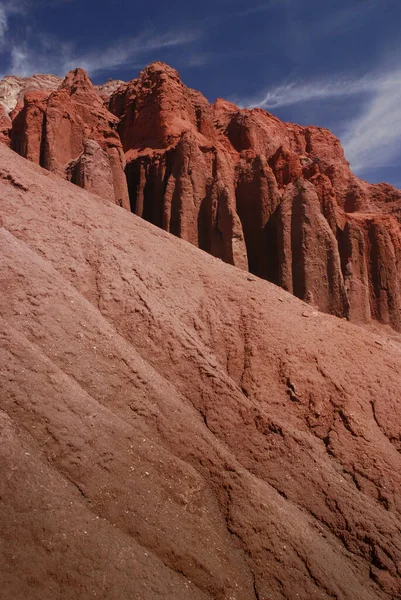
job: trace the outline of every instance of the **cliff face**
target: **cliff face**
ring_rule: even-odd
[[[56,90],[25,91],[22,105],[15,108],[12,114],[12,125],[10,133],[11,148],[26,158],[88,190],[129,209],[128,193],[124,171],[125,161],[119,137],[116,131],[118,120],[107,110],[102,99],[84,71],[78,69],[69,73]]]
[[[134,213],[225,261],[270,281],[326,312],[363,323],[375,319],[401,331],[401,192],[386,184],[370,185],[353,176],[339,142],[328,130],[285,123],[261,109],[243,110],[220,99],[211,105],[201,94],[184,86],[175,70],[162,63],[153,63],[130,83],[110,82],[96,90],[81,70],[71,73],[56,92],[27,92],[23,109],[12,116],[11,145],[22,155],[88,189],[106,197],[114,196],[116,202],[128,208],[129,202],[122,171],[124,160],[131,209]],[[4,115],[5,131],[8,116]]]
[[[144,70],[136,80],[119,88],[111,97],[110,110],[120,118],[119,130],[127,160],[126,170],[132,209],[135,213],[226,261],[271,281],[326,312],[364,322],[376,319],[400,330],[401,239],[400,234],[401,192],[387,185],[369,185],[352,174],[339,142],[329,131],[315,127],[305,127],[284,123],[261,109],[242,110],[220,99],[211,106],[202,95],[184,86],[175,70],[157,62]]]

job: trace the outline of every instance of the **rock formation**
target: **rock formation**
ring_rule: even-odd
[[[126,170],[132,210],[144,218],[228,262],[269,280],[322,310],[357,321],[368,322],[374,318],[401,331],[401,246],[400,242],[401,192],[387,185],[370,185],[359,180],[351,172],[338,140],[327,130],[283,123],[262,109],[242,110],[227,102],[218,99],[212,106],[201,94],[184,87],[176,71],[161,63],[154,63],[144,70],[138,79],[120,87],[110,98],[110,109],[120,120],[119,130],[127,160]]]
[[[118,121],[107,109],[97,91],[83,70],[78,69],[69,73],[56,90],[49,94],[48,90],[32,91],[28,90],[24,92],[23,107],[14,109],[11,137],[11,148],[30,160],[88,190],[129,209],[127,185],[124,172],[125,162],[119,137],[116,131]]]
[[[108,202],[43,170],[0,145],[0,336],[0,575],[2,600],[79,600],[83,598],[159,600],[389,600],[401,598],[401,380],[401,352],[397,332],[381,327],[375,333],[319,312],[274,285],[216,259]],[[288,183],[277,218],[283,237],[279,251],[297,253],[299,275],[285,271],[280,275],[296,285],[316,285],[321,298],[327,298],[318,277],[326,263],[317,256],[315,272],[307,255],[322,246],[336,273],[335,237],[327,219],[317,209],[319,195],[313,182]],[[355,282],[366,277],[366,240],[386,270],[374,273],[383,288],[390,283],[394,259],[389,250],[390,228],[361,218],[344,225],[344,246],[351,258]],[[242,185],[247,189],[277,189],[266,161],[243,156]],[[228,213],[230,189],[216,179],[210,194],[219,203],[220,219],[240,228],[239,218]],[[340,310],[343,296],[333,288],[333,304],[326,309]],[[174,158],[186,161],[186,136]],[[286,236],[291,226],[296,230],[292,248]],[[267,221],[270,206],[256,207]],[[182,178],[180,192],[184,198],[189,180]],[[99,152],[96,143],[90,143],[85,154]],[[286,216],[292,205],[298,223]],[[366,289],[355,286],[354,293],[362,298]],[[192,223],[186,212],[185,227],[191,232]],[[197,186],[202,183],[199,172],[192,174]],[[222,174],[230,165],[218,163]]]
[[[119,88],[127,82],[121,80],[117,80],[109,79],[105,84],[99,85],[94,86],[100,96],[104,101],[108,102],[112,94],[116,92]]]
[[[11,126],[11,147],[25,157],[87,189],[132,210],[137,215],[229,263],[276,284],[323,311],[358,322],[366,323],[377,320],[401,332],[401,192],[386,184],[370,185],[358,179],[350,170],[339,141],[328,130],[285,123],[262,109],[244,110],[220,99],[211,105],[199,92],[186,88],[176,71],[162,63],[152,63],[132,82],[110,81],[103,86],[93,86],[83,70],[72,71],[56,90],[19,91],[19,104],[10,114],[0,115],[0,138],[6,141]]]
[[[16,107],[18,103],[22,103],[24,95],[29,91],[42,90],[48,92],[48,95],[59,87],[62,81],[60,78],[53,75],[44,75],[36,74],[31,77],[21,78],[23,77],[7,76],[0,80],[0,104],[5,110],[7,114],[11,113]]]

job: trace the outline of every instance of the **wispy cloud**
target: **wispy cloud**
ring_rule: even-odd
[[[6,33],[8,29],[8,17],[7,13],[4,8],[5,7],[0,7],[0,46],[3,46],[5,39]]]
[[[372,73],[361,77],[341,76],[331,79],[292,82],[272,88],[256,99],[242,101],[240,105],[269,109],[276,109],[307,103],[317,103],[321,106],[322,101],[348,99],[352,105],[352,110],[357,116],[343,121],[341,137],[347,157],[354,171],[360,174],[367,173],[370,169],[391,165],[401,151],[401,69],[395,69],[384,74]]]
[[[101,49],[92,50],[84,53],[77,52],[74,44],[68,42],[64,43],[48,36],[41,36],[36,39],[37,47],[34,51],[25,44],[15,44],[10,51],[10,72],[22,76],[27,76],[35,72],[49,72],[62,76],[71,69],[79,66],[85,69],[92,76],[107,70],[113,70],[129,64],[135,66],[135,60],[139,62],[148,55],[155,51],[189,44],[197,39],[197,32],[175,32],[159,34],[149,32],[127,39]]]
[[[348,123],[342,139],[346,155],[354,171],[362,175],[372,169],[392,166],[401,153],[401,70],[394,72],[391,76],[382,79],[376,87],[369,101],[361,111],[359,115]]]
[[[90,74],[94,74],[103,71],[107,69],[111,70],[131,63],[155,51],[188,45],[197,40],[199,36],[198,32],[184,31],[170,32],[161,34],[145,33],[130,39],[124,40],[101,51],[90,52],[81,56],[73,55],[69,60],[75,63],[78,60],[83,68],[85,68]]]
[[[244,9],[231,14],[230,16],[235,17],[242,17],[268,11],[278,6],[287,6],[292,0],[268,0],[262,4]]]
[[[106,70],[111,71],[129,64],[133,67],[139,66],[157,51],[191,44],[200,36],[199,31],[179,31],[157,32],[148,30],[138,35],[122,39],[110,45],[88,49],[83,52],[79,51],[74,43],[57,39],[42,32],[39,26],[32,27],[32,19],[36,10],[45,6],[54,8],[63,6],[72,0],[0,0],[0,51],[8,57],[8,64],[4,66],[8,73],[21,76],[28,76],[36,72],[51,73],[62,76],[72,68],[79,66],[85,69],[93,76]],[[21,42],[11,31],[10,20],[15,15],[21,16],[20,27],[26,27],[25,40]]]
[[[24,0],[9,0],[0,2],[0,50],[3,50],[6,44],[6,40],[9,29],[9,21],[11,16],[17,14],[23,14],[25,11],[25,4]]]
[[[303,80],[292,81],[270,88],[257,98],[241,100],[241,104],[253,107],[257,107],[267,109],[272,109],[299,104],[312,101],[322,100],[336,98],[343,98],[361,94],[374,92],[380,88],[387,80],[386,78],[378,78],[375,76],[368,75],[360,77],[338,76],[334,78],[302,81]],[[388,80],[392,82],[392,75]]]
[[[263,3],[236,10],[230,10],[231,0],[229,0],[225,3],[228,5],[227,10],[220,14],[208,14],[204,19],[197,21],[198,25],[208,28],[219,27],[226,24],[231,21],[245,17],[267,12],[279,6],[286,7],[297,0],[267,0]]]

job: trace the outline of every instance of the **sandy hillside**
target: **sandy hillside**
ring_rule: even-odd
[[[401,348],[396,339],[318,312],[276,286],[229,265],[125,211],[31,164],[5,147],[0,147],[1,282],[0,457],[0,565],[1,597],[5,600],[73,600],[93,598],[107,600],[266,600],[293,599],[389,600],[401,597]]]

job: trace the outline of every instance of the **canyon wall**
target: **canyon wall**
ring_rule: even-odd
[[[363,323],[377,320],[401,331],[401,192],[387,184],[372,185],[360,180],[351,172],[340,143],[328,130],[285,123],[262,109],[242,109],[221,99],[212,104],[200,93],[185,86],[176,71],[163,63],[153,63],[129,83],[110,81],[96,88],[82,70],[71,71],[57,89],[27,90],[11,113],[0,115],[1,138],[20,154],[61,176],[132,211],[139,216],[227,262],[276,284],[322,311]]]
[[[401,237],[400,232],[401,192],[386,184],[370,185],[358,179],[350,170],[339,141],[327,130],[284,123],[262,109],[244,110],[220,99],[211,105],[201,94],[184,86],[175,70],[156,62],[143,71],[138,79],[122,86],[111,96],[109,108],[120,120],[119,131],[127,161],[126,171],[132,210],[140,216],[228,262],[269,280],[325,312],[364,323],[376,319],[400,330]]]

